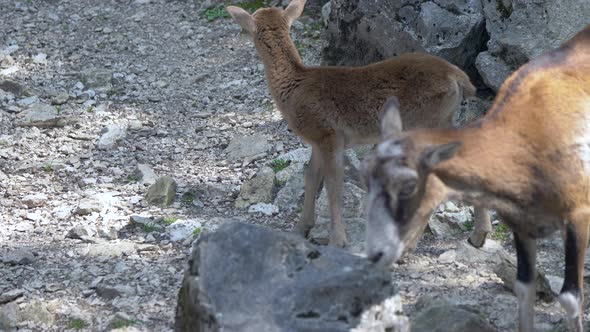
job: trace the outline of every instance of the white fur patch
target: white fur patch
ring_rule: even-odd
[[[575,144],[577,147],[577,152],[579,159],[583,162],[584,168],[587,174],[590,174],[590,119],[586,118],[587,119],[580,119],[580,126],[576,132]],[[590,112],[590,100],[582,101],[582,109],[585,109],[586,112]]]
[[[579,316],[579,310],[580,306],[579,304],[579,300],[575,295],[570,292],[564,292],[559,295],[558,299],[560,303],[565,310],[568,315],[572,318],[575,318]]]
[[[527,284],[517,280],[518,281],[515,281],[514,291],[517,296],[519,300],[519,303],[526,302],[531,300],[530,297],[535,295],[534,289],[533,288],[531,284]]]
[[[533,283],[528,284],[521,282],[517,280],[514,286],[514,290],[516,294],[518,299],[519,323],[519,331],[534,331],[533,323],[534,319],[534,311],[535,289]]]

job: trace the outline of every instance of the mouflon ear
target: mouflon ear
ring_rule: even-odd
[[[381,117],[381,132],[382,138],[385,138],[402,131],[402,123],[399,111],[399,101],[397,97],[391,96],[385,103],[382,108]]]
[[[460,141],[456,141],[449,143],[433,146],[426,149],[421,158],[421,163],[426,169],[431,170],[435,167],[441,162],[451,159],[456,153],[462,144]]]
[[[233,6],[228,6],[226,9],[232,17],[243,29],[252,34],[256,31],[256,26],[254,20],[250,14],[245,10],[239,7]]]
[[[307,0],[292,0],[289,4],[284,10],[283,14],[288,23],[290,27],[294,21],[302,14],[306,1]]]

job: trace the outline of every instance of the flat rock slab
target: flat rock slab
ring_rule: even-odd
[[[241,159],[252,157],[264,153],[271,149],[271,145],[268,141],[268,137],[259,133],[254,135],[246,136],[235,136],[224,151],[227,156],[228,160],[233,162],[243,160]]]
[[[22,116],[22,123],[39,122],[44,121],[48,121],[59,117],[59,114],[56,108],[50,105],[45,104],[41,103],[36,103],[31,105],[31,106],[19,115]]]
[[[315,246],[298,236],[269,229],[261,226],[233,222],[222,225],[216,232],[205,234],[199,239],[192,253],[179,295],[175,325],[176,331],[312,331],[408,331],[408,319],[400,315],[401,305],[396,286],[392,283],[390,272],[375,268],[366,260],[336,248]]]

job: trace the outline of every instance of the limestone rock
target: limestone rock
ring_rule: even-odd
[[[6,264],[13,265],[27,265],[32,263],[36,260],[35,256],[31,250],[24,248],[17,248],[13,249],[6,254],[0,256],[0,261]]]
[[[24,124],[34,122],[41,122],[48,121],[56,119],[59,115],[57,109],[53,106],[41,103],[36,103],[29,106],[26,110],[19,114],[19,116],[22,116],[22,123]]]
[[[176,181],[171,177],[167,176],[163,176],[158,178],[154,184],[149,187],[146,193],[144,198],[147,203],[151,205],[169,205],[173,201],[176,194],[177,186]]]
[[[102,150],[106,150],[113,149],[117,145],[119,141],[123,140],[127,135],[126,126],[117,124],[109,124],[105,129],[105,131],[98,140],[97,147]]]
[[[392,284],[390,272],[376,268],[366,260],[336,248],[314,246],[304,239],[293,234],[279,232],[260,226],[241,223],[226,223],[213,232],[201,237],[193,250],[178,299],[175,327],[176,331],[320,331],[361,331],[352,329],[361,325],[363,331],[408,331],[407,318],[400,315],[401,306],[396,286]]]
[[[487,44],[488,50],[477,57],[478,69],[487,85],[496,91],[509,74],[523,64],[546,51],[557,47],[587,25],[590,14],[590,3],[586,0],[544,1],[532,0],[498,0],[496,1],[483,1],[486,28],[490,38]]]
[[[167,230],[171,241],[178,242],[183,241],[188,238],[193,236],[195,229],[203,227],[204,223],[202,220],[196,219],[189,219],[187,220],[178,220],[173,223],[167,227]]]
[[[24,196],[22,200],[22,201],[28,208],[32,208],[41,206],[45,204],[48,199],[47,195],[46,195],[42,193],[35,193],[37,194],[32,194]]]
[[[138,179],[140,183],[150,185],[154,184],[156,182],[157,176],[153,170],[149,165],[145,164],[137,164],[137,168],[134,172],[134,177]]]
[[[261,203],[267,203],[272,200],[273,190],[275,182],[275,173],[270,167],[265,167],[260,170],[256,176],[242,185],[240,189],[240,193],[234,205],[238,208],[246,208],[252,204]]]
[[[469,263],[480,263],[478,264],[486,263],[499,263],[502,256],[509,256],[503,248],[501,244],[491,239],[486,239],[483,247],[479,248],[474,247],[466,241],[462,241],[458,244],[457,251],[457,259],[464,262]]]
[[[329,45],[323,50],[324,63],[334,65],[364,65],[409,52],[422,52],[440,56],[466,70],[473,77],[477,76],[474,64],[477,55],[485,42],[485,24],[481,2],[477,0],[461,1],[442,1],[380,0],[376,1],[364,0],[332,0],[331,5],[331,12],[326,34]]]
[[[427,297],[421,297],[416,305],[418,309],[417,313],[412,316],[411,321],[412,332],[470,332],[474,331],[483,332],[492,332],[497,331],[489,323],[485,317],[477,308],[472,305],[467,305],[455,304],[442,300],[435,299]]]
[[[227,147],[224,152],[227,156],[228,160],[233,162],[240,161],[245,158],[250,158],[267,152],[271,148],[271,144],[268,143],[268,138],[261,134],[255,134],[248,136],[237,136],[233,138]]]
[[[268,216],[274,215],[278,213],[279,212],[279,208],[275,205],[266,203],[256,203],[258,204],[251,205],[248,210],[248,213],[261,213]]]
[[[107,70],[90,68],[90,69],[85,70],[80,74],[80,79],[86,88],[91,88],[97,91],[102,92],[109,92],[112,88],[112,82],[111,82],[113,74],[111,71]]]

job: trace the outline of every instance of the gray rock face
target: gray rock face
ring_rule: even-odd
[[[375,269],[367,260],[349,254],[342,250],[329,247],[316,247],[294,234],[283,233],[259,226],[240,223],[226,223],[215,232],[201,237],[192,253],[179,296],[175,322],[176,331],[386,331],[408,331],[407,319],[399,315],[401,308],[396,288],[391,282],[388,271]]]
[[[425,52],[440,56],[465,69],[470,74],[475,75],[474,60],[484,44],[486,36],[484,18],[480,0],[456,1],[440,1],[380,0],[376,1],[362,0],[331,0],[331,14],[327,31],[328,46],[324,49],[323,58],[327,64],[340,65],[364,65],[407,52]]]
[[[144,198],[147,203],[151,205],[169,205],[173,201],[176,194],[177,184],[175,180],[171,177],[167,176],[163,176],[158,178],[154,184],[149,187],[146,193]]]
[[[586,0],[544,1],[536,0],[497,0],[495,1],[483,1],[486,21],[486,26],[490,39],[487,44],[489,50],[481,53],[477,59],[477,67],[487,85],[496,91],[509,74],[523,64],[547,50],[555,48],[572,36],[586,25],[590,16],[590,3]]]
[[[474,331],[483,332],[492,332],[496,331],[488,322],[486,318],[472,305],[467,305],[453,304],[449,302],[441,300],[429,298],[420,298],[416,305],[419,309],[417,314],[413,315],[411,322],[412,332],[470,332]]]
[[[480,81],[496,92],[503,82],[515,69],[547,50],[557,47],[586,25],[590,16],[590,3],[586,0],[547,1],[539,0],[495,0],[489,1],[469,0],[463,1],[433,0],[332,0],[327,33],[328,46],[323,51],[324,63],[335,65],[363,65],[408,52],[425,52],[442,57],[466,71],[476,84]]]
[[[266,202],[270,202],[272,199],[275,175],[273,170],[268,167],[264,167],[255,177],[241,185],[240,193],[235,203],[236,208],[244,208],[256,203]]]

